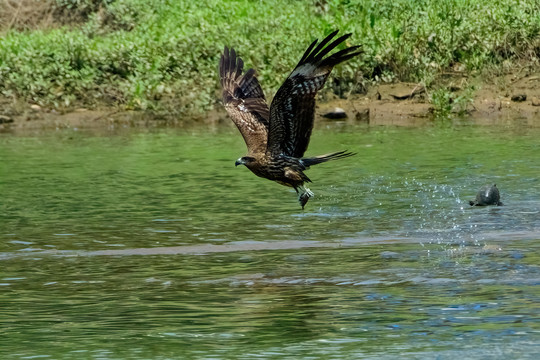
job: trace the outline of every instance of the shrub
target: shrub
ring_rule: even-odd
[[[457,66],[468,72],[480,70],[486,66],[514,60],[537,62],[540,54],[540,3],[536,0],[450,1],[422,0],[324,0],[293,2],[278,0],[264,2],[244,0],[240,1],[202,0],[198,2],[177,1],[111,0],[56,0],[53,4],[53,23],[45,28],[32,31],[7,30],[0,40],[0,91],[4,96],[20,98],[47,106],[57,107],[70,106],[74,103],[91,107],[102,103],[174,113],[193,113],[211,108],[217,99],[217,63],[224,45],[235,47],[248,66],[257,69],[259,79],[270,99],[311,41],[320,38],[337,28],[354,34],[347,44],[363,44],[364,54],[335,68],[336,79],[328,88],[343,93],[363,91],[372,82],[401,80],[422,82],[429,86],[437,79],[437,75]],[[439,101],[445,102],[442,92]],[[57,14],[73,14],[66,17]]]

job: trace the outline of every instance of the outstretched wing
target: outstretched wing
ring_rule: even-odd
[[[315,95],[323,86],[334,66],[359,54],[360,51],[355,52],[360,46],[355,46],[344,49],[324,58],[324,57],[352,34],[347,34],[340,37],[328,44],[339,31],[335,30],[317,45],[318,40],[314,41],[308,48],[298,64],[275,95],[270,108],[270,120],[268,144],[268,152],[275,154],[283,154],[295,157],[302,157],[308,146],[314,120],[315,102]]]
[[[226,110],[241,133],[246,143],[249,153],[265,152],[267,147],[269,110],[261,87],[255,76],[255,72],[252,68],[242,75],[243,65],[242,59],[236,56],[234,49],[225,47],[224,52],[220,59],[219,70],[221,83],[223,90],[223,100]]]

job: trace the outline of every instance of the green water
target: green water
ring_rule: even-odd
[[[346,149],[359,153],[355,157],[313,167],[308,173],[315,196],[302,211],[292,190],[252,175],[245,167],[234,168],[234,161],[246,151],[235,128],[204,129],[118,130],[96,134],[68,130],[29,135],[0,134],[0,358],[5,359],[282,359],[350,359],[354,358],[483,359],[537,358],[540,344],[540,129],[517,127],[436,126],[416,128],[322,125],[314,132],[308,156]],[[483,184],[497,183],[505,206],[472,208],[466,204]]]

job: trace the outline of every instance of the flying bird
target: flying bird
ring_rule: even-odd
[[[295,189],[302,210],[313,194],[304,184],[311,182],[304,172],[311,166],[332,160],[341,159],[354,155],[354,153],[342,151],[311,157],[303,157],[308,146],[314,122],[316,92],[323,87],[334,66],[361,53],[360,46],[352,46],[326,56],[352,34],[345,34],[332,41],[337,34],[337,29],[319,43],[316,39],[307,49],[297,65],[279,89],[269,107],[267,103],[262,89],[255,75],[255,69],[250,69],[243,73],[244,62],[236,53],[234,49],[225,47],[220,60],[219,69],[220,79],[223,90],[223,103],[229,115],[243,136],[248,149],[248,154],[236,160],[235,166],[244,165],[256,175]]]

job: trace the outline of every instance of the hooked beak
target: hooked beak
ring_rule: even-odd
[[[244,162],[240,159],[239,159],[235,161],[235,167],[237,167],[239,165],[244,165]]]

